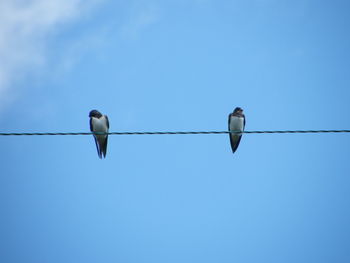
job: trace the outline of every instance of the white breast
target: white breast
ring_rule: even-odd
[[[107,123],[106,119],[104,116],[99,119],[97,118],[92,118],[92,122],[94,129],[95,132],[108,132]]]
[[[244,129],[244,121],[243,117],[233,116],[231,116],[230,119],[230,127],[229,127],[231,131],[243,131]]]

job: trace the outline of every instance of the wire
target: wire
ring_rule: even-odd
[[[273,131],[245,131],[241,132],[237,131],[179,131],[170,132],[172,131],[158,132],[111,132],[107,133],[77,132],[35,132],[31,133],[27,132],[21,133],[12,133],[14,132],[8,133],[0,132],[0,136],[55,136],[78,135],[90,135],[94,134],[103,135],[109,134],[107,135],[182,135],[193,134],[191,135],[200,134],[227,134],[231,133],[238,134],[270,134],[303,133],[350,133],[350,130],[275,130]]]

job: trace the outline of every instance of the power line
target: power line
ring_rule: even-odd
[[[157,131],[153,132],[109,132],[108,135],[188,135],[193,134],[191,135],[202,134],[225,134],[234,133],[243,134],[241,133],[248,134],[284,134],[291,133],[289,134],[296,133],[350,133],[350,130],[274,130],[270,131],[246,131],[242,132],[236,131],[180,131],[173,131],[175,132],[169,131],[161,132]],[[95,134],[104,135],[108,133],[77,132],[25,132],[21,133],[9,132],[11,133],[0,132],[0,136],[51,136],[84,135],[90,135]]]

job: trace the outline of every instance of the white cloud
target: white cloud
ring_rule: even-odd
[[[80,17],[95,4],[102,1],[96,0],[5,0],[0,0],[0,104],[2,108],[16,96],[15,83],[25,75],[33,72],[47,63],[46,52],[47,44],[49,38],[66,24]]]
[[[160,4],[155,1],[134,1],[131,5],[129,17],[121,28],[121,32],[124,37],[129,38],[137,38],[141,31],[145,30],[145,29],[159,21],[160,17]]]

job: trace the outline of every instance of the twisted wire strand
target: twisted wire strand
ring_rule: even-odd
[[[8,133],[4,132],[0,132],[0,136],[64,136],[71,135],[75,136],[80,135],[90,135],[94,134],[103,135],[109,134],[107,135],[181,135],[212,134],[230,134],[228,133],[237,134],[284,134],[291,133],[289,134],[303,133],[350,133],[350,130],[274,130],[270,131],[267,130],[263,131],[245,131],[241,132],[237,131],[167,131],[161,132],[163,131],[147,132],[114,132],[104,133],[94,132],[96,133],[90,132],[25,132],[21,133],[11,132]]]

